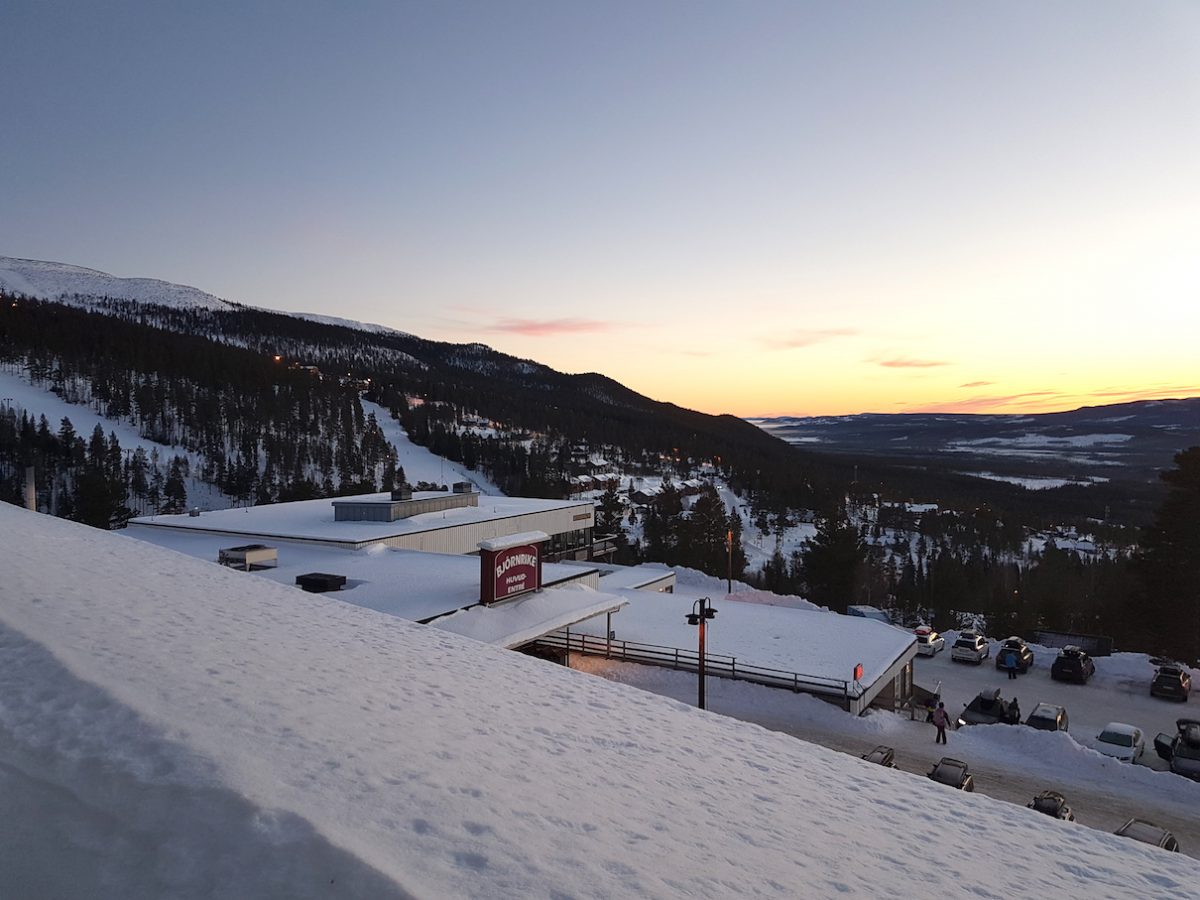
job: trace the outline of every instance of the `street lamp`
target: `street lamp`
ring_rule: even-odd
[[[716,613],[710,598],[705,597],[694,601],[693,610],[686,617],[688,624],[699,626],[698,641],[698,675],[699,679],[698,692],[698,707],[706,710],[705,687],[705,643],[706,621],[715,617]]]

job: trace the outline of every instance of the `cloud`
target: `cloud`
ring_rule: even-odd
[[[992,412],[999,408],[1009,410],[1015,408],[1038,407],[1034,411],[1040,411],[1050,404],[1060,409],[1067,395],[1054,391],[1047,390],[1014,394],[981,396],[965,399],[914,405],[909,412],[944,413],[969,413]]]
[[[853,336],[859,333],[858,329],[848,328],[835,328],[833,329],[799,329],[787,334],[763,338],[763,342],[766,346],[776,349],[800,349],[840,337]]]
[[[1101,405],[1123,402],[1200,396],[1200,385],[1164,385],[1156,388],[1122,389],[1111,387],[1080,393],[1065,393],[1053,390],[1044,390],[1002,395],[983,395],[965,399],[917,404],[907,408],[905,412],[938,413],[1037,413],[1074,409],[1086,405]]]
[[[1082,396],[1086,398],[1096,398],[1110,402],[1114,400],[1132,401],[1154,399],[1165,399],[1194,397],[1200,395],[1200,385],[1176,385],[1174,386],[1161,386],[1148,388],[1128,389],[1107,388],[1088,392]]]
[[[994,385],[996,382],[986,381],[975,381],[959,385],[960,388],[975,388]]]
[[[903,358],[894,358],[887,360],[881,360],[877,362],[881,366],[891,368],[929,368],[950,365],[950,363],[945,361],[927,360]]]
[[[521,335],[531,337],[544,337],[565,334],[594,333],[609,331],[616,327],[611,323],[606,321],[574,318],[544,319],[505,318],[496,321],[490,325],[481,326],[484,331]]]

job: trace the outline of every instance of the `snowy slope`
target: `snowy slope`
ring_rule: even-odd
[[[958,794],[797,740],[556,666],[174,554],[133,540],[0,504],[0,682],[0,870],[11,896],[232,897],[675,897],[976,896],[984,886],[1008,896],[1181,896],[1200,882],[1198,862],[973,795]]]
[[[121,278],[96,270],[55,262],[0,257],[0,288],[38,298],[53,300],[67,299],[76,296],[118,298],[184,309],[236,309],[238,305],[191,287],[150,278]]]
[[[93,301],[107,297],[160,305],[180,309],[209,309],[232,310],[252,307],[222,299],[193,287],[150,278],[121,278],[96,270],[63,263],[23,259],[0,256],[0,288],[32,297],[94,308]],[[373,333],[403,333],[384,326],[324,315],[286,312],[284,314],[324,324],[336,325]]]

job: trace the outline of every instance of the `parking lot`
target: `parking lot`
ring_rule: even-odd
[[[1126,654],[1096,661],[1096,674],[1086,686],[1052,681],[1049,666],[1057,651],[1036,647],[1032,670],[1013,681],[995,668],[994,655],[979,666],[950,662],[948,640],[946,652],[915,660],[916,683],[929,688],[941,682],[943,699],[953,717],[982,689],[998,687],[1006,699],[1016,694],[1025,715],[1040,701],[1066,706],[1070,719],[1069,735],[1006,725],[969,726],[950,733],[947,746],[935,745],[932,726],[903,714],[875,711],[857,718],[811,697],[744,683],[710,678],[707,685],[708,708],[858,757],[880,743],[894,748],[899,777],[923,776],[943,754],[966,761],[975,779],[977,793],[1023,806],[1044,789],[1063,792],[1081,825],[1111,832],[1132,816],[1147,819],[1174,832],[1183,852],[1200,859],[1200,784],[1171,773],[1153,751],[1152,742],[1159,730],[1174,734],[1176,718],[1200,716],[1200,699],[1183,704],[1149,696],[1149,685],[1154,668],[1145,657]],[[694,705],[697,676],[681,672],[596,659],[576,659],[575,667]],[[1144,730],[1148,747],[1141,765],[1122,763],[1087,749],[1104,725],[1111,721],[1127,722]],[[921,778],[913,784],[919,790],[950,790]]]

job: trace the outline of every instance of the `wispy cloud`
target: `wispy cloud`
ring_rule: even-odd
[[[878,365],[889,368],[930,368],[950,365],[950,363],[945,361],[915,359],[907,358],[894,358],[892,359],[882,360],[878,361]]]
[[[800,329],[784,334],[765,337],[762,340],[765,345],[774,349],[800,349],[841,337],[853,336],[859,333],[858,329],[848,328],[835,328],[833,329]]]
[[[1092,391],[1081,396],[1085,398],[1095,398],[1107,401],[1119,400],[1128,401],[1194,397],[1200,395],[1200,385],[1166,385],[1148,388],[1128,389],[1109,388]]]
[[[594,333],[610,331],[615,327],[613,323],[605,321],[575,318],[541,319],[513,318],[504,318],[487,325],[479,326],[485,331],[498,333],[515,334],[532,337],[544,337],[565,334]]]
[[[946,413],[978,413],[993,412],[999,409],[1007,410],[1033,408],[1029,411],[1038,411],[1050,407],[1060,407],[1067,396],[1057,391],[1046,390],[1004,395],[987,395],[958,400],[918,404],[907,410],[911,412]]]
[[[993,385],[996,382],[986,381],[975,381],[959,385],[960,388],[975,388]]]

